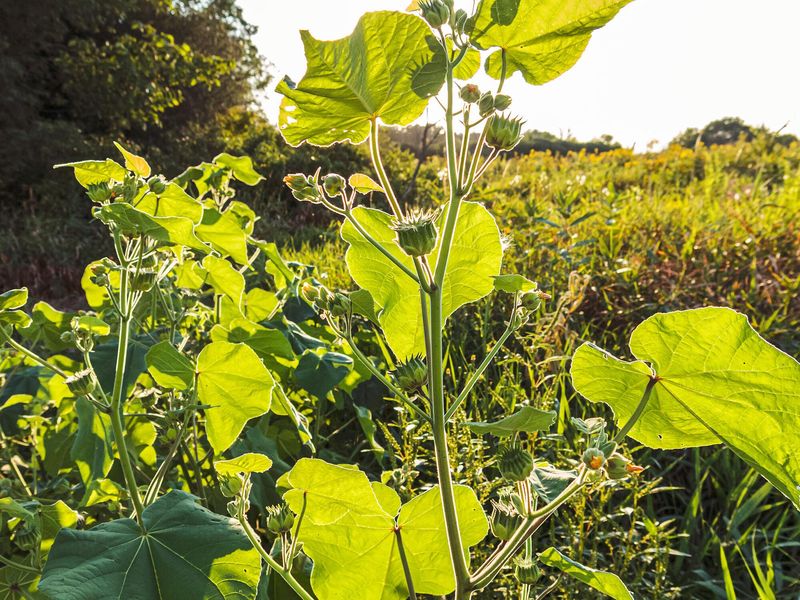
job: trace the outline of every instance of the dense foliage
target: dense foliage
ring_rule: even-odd
[[[573,596],[588,589],[620,600],[633,598],[617,570],[641,596],[730,595],[742,579],[726,566],[734,548],[762,598],[795,584],[780,572],[792,559],[791,531],[796,529],[800,467],[794,451],[800,430],[799,363],[761,337],[742,313],[713,307],[670,313],[650,305],[625,344],[605,315],[621,318],[607,289],[636,285],[646,270],[618,263],[659,228],[663,246],[647,256],[655,265],[685,228],[714,214],[722,236],[699,230],[680,244],[683,259],[741,225],[761,243],[781,243],[787,229],[769,218],[797,214],[796,146],[776,152],[774,138],[742,140],[735,156],[672,148],[658,188],[652,182],[657,156],[636,157],[621,149],[601,156],[506,158],[523,136],[502,85],[516,71],[530,83],[543,84],[573,66],[595,28],[603,26],[626,2],[587,0],[564,11],[557,2],[481,2],[472,16],[445,1],[419,2],[420,16],[391,12],[366,14],[348,39],[325,43],[303,34],[310,69],[299,83],[282,80],[281,134],[293,145],[365,142],[374,173],[296,173],[284,179],[294,198],[341,218],[340,242],[315,255],[318,265],[335,256],[330,273],[282,257],[275,245],[258,239],[256,213],[235,194],[263,179],[249,158],[225,152],[170,179],[153,173],[148,161],[117,143],[121,157],[59,165],[71,169],[113,241],[113,256],[88,264],[81,283],[90,310],[66,314],[41,301],[29,309],[27,288],[0,294],[2,456],[0,591],[7,597],[94,598],[119,597],[368,598]],[[720,580],[703,572],[704,558],[678,551],[657,478],[649,479],[644,466],[671,460],[657,449],[695,448],[695,475],[704,446],[723,448],[742,459],[730,533],[707,542],[723,558]],[[408,199],[396,194],[378,142],[382,124],[410,124],[441,90],[446,151],[435,178],[417,162]],[[754,171],[748,206],[768,197],[757,218],[725,220],[740,207],[708,200],[692,219],[680,211],[691,191],[712,195],[745,175],[719,180],[730,166]],[[772,318],[755,323],[763,333],[777,326],[790,342],[796,281],[783,279]],[[670,554],[694,561],[696,578],[677,587],[668,577]],[[754,532],[766,496],[771,543],[763,569]],[[464,83],[480,68],[482,50],[485,70],[499,81],[496,93]],[[706,474],[690,488],[696,520]],[[578,164],[599,175],[595,181],[573,171]],[[585,342],[588,334],[620,357]],[[641,444],[634,463],[627,437]],[[746,558],[740,541],[752,539],[752,554]],[[684,192],[676,204],[667,202],[673,189]],[[456,144],[456,119],[467,134]]]

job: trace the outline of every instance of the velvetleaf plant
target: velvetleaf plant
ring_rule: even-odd
[[[800,436],[800,364],[759,338],[742,315],[720,307],[656,315],[640,325],[630,339],[634,362],[620,360],[587,343],[576,352],[572,365],[573,386],[586,398],[612,406],[618,428],[612,435],[603,419],[572,420],[587,448],[564,470],[531,454],[532,440],[552,426],[556,414],[527,405],[494,421],[463,423],[472,433],[502,440],[494,464],[506,484],[491,503],[491,519],[473,489],[454,480],[451,426],[460,408],[508,339],[535,318],[546,295],[523,275],[502,273],[503,243],[491,212],[469,199],[476,181],[520,137],[521,121],[510,114],[511,98],[502,92],[506,79],[518,71],[529,84],[544,84],[568,70],[579,58],[592,33],[615,16],[628,0],[488,0],[470,14],[443,0],[429,0],[402,12],[367,13],[348,38],[327,43],[302,33],[309,68],[300,82],[282,81],[281,132],[290,144],[369,143],[376,175],[294,174],[285,179],[297,200],[315,203],[341,217],[347,265],[358,291],[331,290],[289,268],[271,245],[252,238],[253,213],[231,196],[231,178],[252,186],[259,178],[248,159],[224,154],[169,181],[151,175],[148,162],[122,148],[124,167],[111,159],[70,164],[115,240],[116,258],[89,265],[84,284],[93,313],[67,315],[42,304],[25,313],[26,290],[12,290],[0,296],[0,336],[12,350],[12,368],[32,369],[37,387],[10,397],[3,410],[25,407],[26,442],[54,449],[68,443],[78,468],[80,497],[74,504],[90,521],[79,529],[77,512],[65,502],[41,503],[37,470],[46,470],[54,490],[65,470],[56,451],[30,453],[33,487],[25,499],[0,498],[0,509],[16,549],[4,563],[0,579],[13,598],[36,594],[56,599],[145,598],[207,598],[398,599],[450,595],[459,600],[486,594],[501,571],[510,570],[521,584],[521,598],[541,597],[553,590],[541,584],[543,567],[558,570],[615,599],[633,598],[618,576],[584,567],[554,547],[536,552],[535,533],[570,498],[642,471],[620,447],[627,435],[649,447],[681,448],[723,443],[757,469],[800,509],[800,465],[794,449]],[[252,505],[260,502],[259,478],[275,470],[278,462],[255,446],[265,414],[279,414],[305,442],[310,435],[288,392],[308,356],[308,333],[278,314],[297,293],[318,309],[347,355],[328,361],[354,360],[433,435],[436,485],[404,502],[395,491],[354,467],[303,457],[275,481],[284,503],[263,508],[272,548],[252,523]],[[403,205],[394,192],[380,156],[380,127],[409,125],[437,98],[444,108],[448,195],[438,207]],[[506,330],[469,374],[444,372],[444,346],[448,317],[493,292],[511,304]],[[397,359],[397,368],[385,373],[359,348],[359,339],[379,335]],[[485,91],[468,82],[482,66],[498,87]],[[358,205],[368,193],[384,195],[390,212]],[[53,407],[69,436],[46,426]],[[156,431],[165,433],[167,452],[156,458]],[[279,290],[262,289],[259,279],[268,275]],[[489,551],[472,552],[491,532]],[[31,348],[39,344],[53,352],[47,359]],[[227,495],[229,516],[218,515]],[[17,487],[30,487],[21,473]]]
[[[533,318],[545,295],[523,275],[501,273],[503,246],[495,220],[486,208],[469,200],[473,186],[493,161],[514,147],[521,135],[521,121],[510,114],[511,98],[502,92],[506,79],[518,71],[529,84],[543,84],[560,75],[576,63],[594,30],[606,24],[628,1],[537,2],[522,0],[483,0],[472,15],[447,0],[422,0],[412,5],[419,16],[387,11],[363,15],[351,37],[325,43],[302,31],[308,65],[306,75],[296,84],[287,78],[276,88],[283,96],[279,121],[282,135],[291,144],[369,143],[377,182],[363,174],[292,174],[284,180],[298,200],[315,203],[342,217],[341,236],[349,244],[345,259],[358,293],[358,301],[341,291],[306,289],[308,297],[394,396],[431,427],[435,451],[437,485],[402,506],[394,493],[356,472],[312,459],[300,461],[284,479],[287,505],[303,520],[297,536],[314,565],[310,585],[319,598],[416,598],[418,594],[452,595],[459,600],[487,588],[503,568],[514,563],[523,598],[532,597],[540,575],[537,562],[561,570],[613,598],[632,598],[616,575],[592,571],[551,547],[535,555],[531,537],[557,508],[601,479],[622,479],[642,471],[619,450],[626,435],[655,448],[681,448],[723,443],[757,469],[800,509],[800,460],[793,450],[800,432],[799,363],[761,339],[744,316],[722,307],[653,316],[634,331],[630,346],[638,362],[622,362],[587,344],[578,349],[571,368],[575,388],[590,400],[604,402],[613,408],[619,429],[611,438],[602,419],[573,422],[587,438],[587,449],[569,472],[536,462],[518,438],[549,429],[556,415],[528,406],[493,423],[467,423],[474,432],[505,438],[495,459],[500,473],[512,486],[493,507],[491,530],[500,543],[481,565],[471,566],[470,550],[488,529],[473,491],[454,482],[447,426],[506,340]],[[434,96],[444,111],[448,196],[434,208],[400,204],[381,159],[379,138],[381,126],[405,126],[421,116]],[[506,331],[464,381],[445,380],[443,344],[448,316],[492,292],[511,294],[512,308]],[[382,373],[357,349],[352,332],[364,322],[367,318],[401,363],[394,373]],[[406,511],[433,494],[441,507],[438,543],[427,539],[423,556],[417,555],[418,534]],[[383,193],[390,212],[358,205],[364,194]],[[469,82],[481,65],[498,86],[489,92]],[[371,531],[376,519],[385,523],[380,533]],[[369,310],[364,310],[364,291],[369,293]]]

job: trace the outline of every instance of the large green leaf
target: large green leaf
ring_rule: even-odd
[[[159,386],[180,390],[185,390],[192,386],[195,370],[192,361],[179,351],[169,342],[169,341],[164,340],[151,347],[145,355],[148,371]]]
[[[398,554],[396,529],[399,529],[417,593],[443,595],[452,592],[454,585],[438,488],[433,488],[402,506],[399,497],[391,488],[376,482],[370,483],[364,473],[353,467],[332,465],[317,459],[301,459],[282,480],[290,486],[284,497],[292,510],[298,514],[305,504],[305,515],[299,538],[314,563],[311,582],[317,596],[326,600],[380,600],[405,599],[408,595],[401,561]],[[456,500],[460,520],[462,541],[465,549],[479,542],[487,533],[488,525],[479,502],[470,488],[456,485]]]
[[[472,431],[483,434],[488,433],[501,437],[508,437],[520,432],[532,433],[549,429],[555,421],[556,415],[555,411],[544,411],[528,406],[523,406],[513,414],[492,422],[469,422],[465,423]]]
[[[234,177],[238,180],[250,186],[254,186],[264,178],[254,170],[252,159],[248,156],[234,156],[228,153],[223,152],[215,157],[213,161],[215,164],[224,166],[230,169]]]
[[[705,308],[654,315],[638,326],[631,336],[630,349],[638,361],[628,362],[617,359],[594,346],[585,344],[576,351],[571,370],[575,388],[589,400],[606,403],[613,408],[617,422],[625,422],[631,417],[652,377],[657,377],[647,405],[628,435],[647,446],[658,448],[682,448],[724,443],[759,472],[800,508],[800,455],[795,451],[800,445],[800,363],[767,342],[756,333],[743,315],[727,308]]]
[[[560,570],[571,577],[616,600],[633,600],[633,597],[619,577],[615,574],[601,571],[588,567],[568,558],[554,547],[551,547],[539,554],[539,559],[543,564]]]
[[[248,260],[247,251],[247,233],[243,228],[236,215],[229,211],[222,213],[213,208],[206,208],[203,213],[201,223],[194,229],[198,237],[224,256],[229,256],[240,264],[246,264]]]
[[[324,398],[351,370],[353,363],[352,358],[337,352],[326,352],[319,354],[310,349],[304,353],[300,359],[294,372],[294,377],[302,388],[320,398]]]
[[[471,39],[474,44],[483,49],[499,48],[487,58],[486,73],[495,78],[499,78],[502,70],[502,53],[505,52],[508,76],[519,70],[527,82],[533,84],[543,84],[561,75],[575,64],[587,46],[593,31],[605,25],[631,0],[482,0],[476,13]]]
[[[383,255],[349,223],[345,221],[340,234],[350,245],[346,255],[346,261],[352,277],[357,284],[370,292],[379,311],[379,320],[391,348],[401,360],[413,354],[424,352],[424,342],[418,285]],[[503,253],[499,230],[493,217],[481,204],[463,201],[460,210],[443,287],[443,314],[445,319],[463,305],[479,299],[493,290],[493,277],[499,274]],[[390,228],[392,217],[382,211],[360,207],[354,210],[354,216],[368,233],[394,256],[413,271],[413,262],[395,243],[396,233]],[[438,258],[438,245],[429,258],[433,264]],[[440,227],[444,216],[438,219]]]
[[[22,288],[12,289],[0,294],[0,311],[4,311],[21,308],[27,303],[28,297],[28,289],[24,287]]]
[[[110,416],[99,411],[87,400],[81,397],[76,400],[76,410],[78,417],[78,430],[71,449],[71,457],[77,465],[83,482],[87,489],[92,480],[104,478],[109,472],[113,464],[114,456],[112,444],[113,438]]]
[[[112,181],[117,182],[123,182],[127,174],[126,169],[111,159],[107,159],[103,161],[93,160],[82,161],[55,165],[54,168],[67,167],[73,167],[75,177],[79,184],[85,188],[93,184],[108,182]]]
[[[143,511],[141,526],[131,519],[120,519],[99,525],[89,530],[62,529],[57,536],[44,570],[39,588],[51,597],[60,600],[107,600],[112,597],[142,600],[169,600],[183,598],[202,600],[255,599],[260,572],[260,558],[235,520],[211,512],[196,503],[193,497],[176,489],[154,503]]]
[[[154,216],[165,216],[182,217],[190,219],[193,223],[198,224],[203,216],[203,208],[202,203],[192,197],[176,183],[170,182],[166,186],[165,190],[159,194],[151,192],[146,193],[134,206],[138,209]]]
[[[202,265],[207,273],[207,281],[213,287],[216,294],[227,296],[234,304],[237,308],[241,308],[244,296],[245,284],[244,276],[234,268],[228,260],[211,255],[204,257]]]
[[[371,119],[379,118],[386,124],[407,125],[421,115],[428,103],[428,98],[414,89],[414,74],[433,58],[430,41],[433,35],[427,24],[417,16],[399,12],[384,11],[364,14],[351,35],[335,41],[319,41],[307,31],[301,32],[307,63],[307,72],[297,86],[286,78],[278,84],[277,91],[284,96],[279,117],[280,130],[287,142],[295,146],[305,141],[317,145],[326,145],[347,140],[358,144],[369,136]]]
[[[112,224],[120,228],[123,232],[134,235],[138,234],[145,235],[156,241],[168,244],[178,244],[207,253],[209,249],[194,233],[194,224],[191,219],[185,217],[163,216],[154,216],[139,210],[127,203],[117,203],[104,206],[97,212],[98,218],[107,224]]]
[[[227,450],[236,439],[249,419],[266,413],[270,407],[274,380],[255,352],[247,345],[222,341],[211,343],[204,347],[197,359],[197,382],[198,396],[201,403],[213,407],[206,410],[206,429],[209,441],[215,452],[219,454]]]

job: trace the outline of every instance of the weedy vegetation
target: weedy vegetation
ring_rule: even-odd
[[[634,328],[624,347],[603,333],[618,317],[601,285],[636,286],[630,274],[644,265],[617,265],[620,248],[655,227],[680,227],[680,214],[652,195],[625,221],[615,207],[638,188],[610,189],[602,171],[594,171],[606,187],[594,210],[577,213],[585,180],[550,197],[550,214],[523,198],[548,194],[556,183],[531,176],[538,156],[505,161],[523,134],[503,84],[517,73],[532,85],[545,84],[574,66],[594,31],[611,20],[628,1],[483,0],[471,15],[445,0],[421,0],[412,12],[366,13],[350,36],[330,43],[302,33],[308,68],[300,82],[281,81],[280,131],[290,145],[368,144],[374,173],[295,173],[284,180],[294,197],[340,219],[340,240],[315,255],[340,263],[339,275],[329,276],[302,262],[285,260],[275,244],[255,237],[256,212],[235,198],[232,183],[253,187],[261,180],[249,158],[224,153],[169,180],[152,172],[147,160],[118,145],[121,158],[68,163],[114,242],[115,255],[87,265],[82,283],[91,311],[64,313],[41,301],[28,310],[26,288],[0,295],[3,388],[0,592],[6,598],[101,599],[110,598],[384,599],[517,597],[524,600],[589,593],[629,600],[634,596],[617,572],[632,576],[637,597],[677,597],[667,573],[691,548],[670,522],[652,515],[652,498],[674,493],[642,475],[649,463],[670,462],[671,450],[696,453],[684,516],[701,524],[700,491],[713,470],[743,473],[739,480],[712,475],[738,538],[732,546],[712,536],[704,544],[723,564],[722,582],[693,573],[711,597],[736,597],[728,561],[742,556],[760,598],[775,597],[777,555],[792,549],[779,535],[800,509],[800,363],[762,338],[744,314],[723,306],[653,313]],[[446,136],[441,195],[402,200],[382,159],[380,137],[385,126],[407,126],[438,103]],[[746,523],[769,497],[775,535],[765,554],[755,550],[760,529]],[[788,293],[760,329],[791,321],[793,296]],[[371,396],[393,406],[393,419],[374,419],[367,405]],[[469,82],[481,68],[498,83],[489,91]],[[544,239],[526,239],[532,220],[551,231]],[[573,415],[567,398],[574,390],[589,402]],[[599,161],[634,162],[626,151],[615,151]],[[617,279],[591,282],[585,272],[594,268]],[[704,232],[697,230],[681,249],[693,252]],[[643,215],[666,206],[664,219],[648,221]],[[687,149],[688,177],[695,178],[695,155]],[[596,212],[605,212],[605,229],[590,224]],[[385,197],[387,211],[373,207],[372,197]],[[582,338],[595,338],[625,360]],[[547,288],[529,278],[541,273]]]

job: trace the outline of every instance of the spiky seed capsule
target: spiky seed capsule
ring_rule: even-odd
[[[89,184],[86,193],[92,202],[99,203],[103,203],[110,199],[111,195],[111,190],[106,182],[101,182],[93,184]]]
[[[478,106],[480,115],[483,117],[487,116],[494,112],[494,99],[493,95],[489,92],[485,92],[478,100]]]
[[[491,530],[493,535],[500,540],[505,541],[509,540],[513,534],[518,528],[522,521],[520,514],[509,504],[501,500],[500,502],[492,501],[493,506],[490,523]]]
[[[150,178],[147,182],[150,191],[156,194],[162,194],[166,190],[167,182],[165,178],[161,175],[157,175]]]
[[[505,94],[497,94],[494,98],[494,106],[495,110],[500,112],[504,111],[509,108],[512,102],[511,97]]]
[[[522,584],[531,585],[535,585],[541,577],[541,572],[537,564],[532,560],[527,558],[523,558],[516,561],[515,570],[515,578]]]
[[[280,504],[267,507],[267,528],[272,532],[277,534],[290,532],[294,523],[294,516],[286,504]]]
[[[337,174],[328,174],[322,180],[325,193],[331,197],[337,196],[345,190],[346,182],[342,176]]]
[[[503,445],[498,449],[497,460],[497,465],[500,472],[504,478],[510,481],[523,481],[527,479],[533,469],[534,464],[533,457],[526,451],[518,445],[513,444],[511,445]]]
[[[428,370],[424,361],[420,355],[414,355],[404,362],[399,363],[393,374],[395,380],[400,387],[405,391],[410,392],[414,392],[422,388],[428,382]]]
[[[481,95],[480,91],[477,85],[473,84],[466,84],[461,88],[460,93],[460,98],[466,103],[471,104],[476,102],[480,99]]]
[[[420,0],[419,7],[423,17],[433,29],[437,29],[441,27],[449,21],[450,15],[450,9],[447,4],[441,0]]]
[[[604,466],[606,459],[602,451],[596,448],[589,448],[583,453],[582,459],[585,465],[592,470],[599,470]]]
[[[66,378],[65,382],[70,392],[76,396],[85,396],[90,394],[96,389],[96,383],[90,369],[83,369]]]
[[[235,497],[242,488],[242,480],[237,476],[228,476],[220,476],[220,492],[226,497]]]
[[[413,211],[400,220],[396,220],[392,226],[397,235],[397,243],[404,252],[413,257],[427,256],[435,247],[438,233],[435,223],[436,213],[429,211]]]
[[[518,118],[514,118],[497,115],[493,115],[490,119],[487,128],[486,143],[491,147],[501,151],[508,151],[514,148],[520,140],[521,136],[522,120]]]

